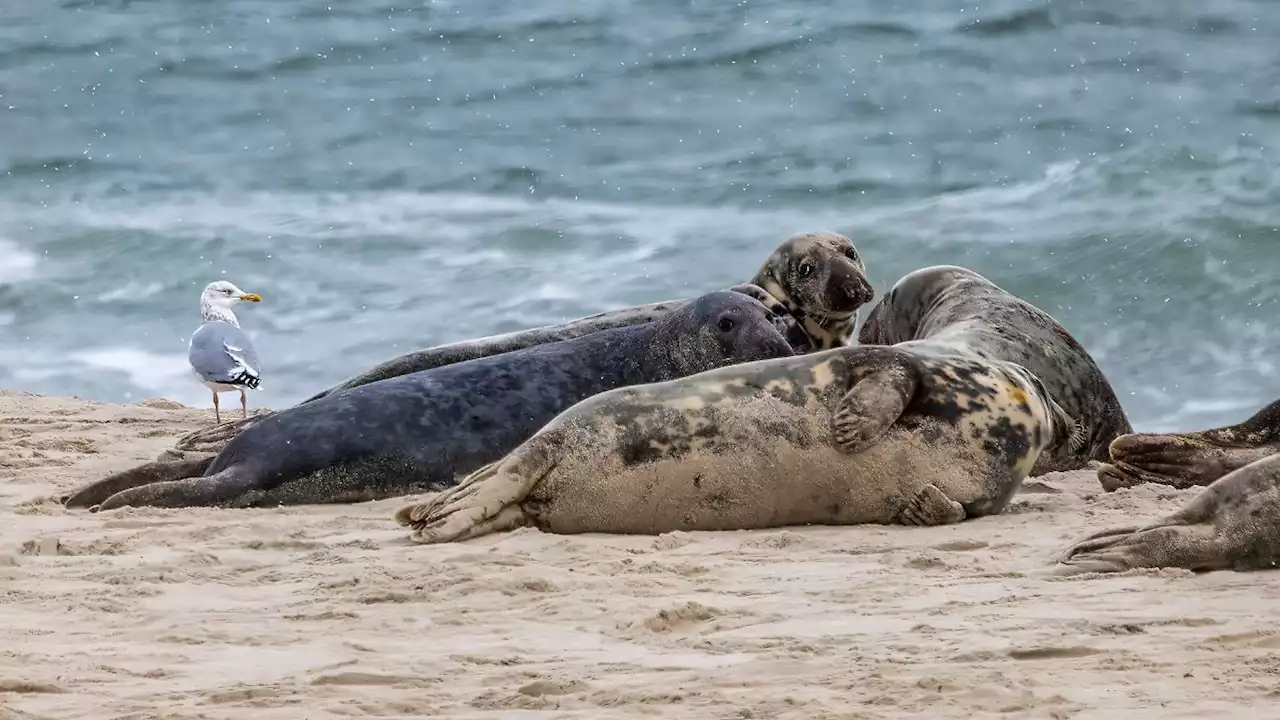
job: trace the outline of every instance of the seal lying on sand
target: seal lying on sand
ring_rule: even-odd
[[[867,277],[865,265],[850,238],[829,231],[793,235],[774,250],[749,283],[729,288],[758,299],[776,312],[788,311],[800,326],[788,336],[797,352],[848,345],[858,318],[858,310],[875,296]],[[394,358],[303,401],[307,403],[360,385],[437,367],[587,335],[602,330],[651,322],[680,309],[689,301],[684,298],[606,312],[563,323],[438,346]],[[248,419],[196,431],[181,438],[167,455],[179,457],[179,463],[201,460],[197,453],[216,453],[246,426],[259,421],[270,413],[252,416]],[[165,474],[165,468],[151,468],[153,472]],[[167,473],[183,472],[178,466]]]
[[[1199,571],[1227,569],[1242,570],[1274,569],[1280,561],[1280,455],[1262,459],[1231,472],[1212,483],[1178,511],[1149,525],[1105,530],[1085,537],[1067,550],[1054,570],[1055,574],[1066,575],[1093,572],[1116,572],[1143,567],[1176,567]]]
[[[1209,485],[1225,475],[1259,460],[1280,453],[1280,400],[1265,407],[1243,422],[1235,425],[1185,433],[1151,434],[1129,434],[1116,438],[1110,445],[1110,462],[1099,467],[1097,472],[1100,483],[1108,491],[1144,483],[1155,483],[1181,488]]]
[[[1043,455],[1030,474],[1085,468],[1091,461],[1106,460],[1108,443],[1132,428],[1111,386],[1088,352],[1050,314],[996,286],[992,281],[966,268],[943,265],[916,270],[901,278],[869,313],[858,338],[863,345],[892,345],[907,349],[921,342],[931,347],[954,347],[978,358],[1013,362],[1027,369],[1044,383],[1052,397],[1081,425],[1088,440],[1067,456]]]
[[[204,477],[127,488],[111,477],[79,492],[67,501],[68,507],[101,503],[101,509],[130,505],[180,506],[201,505],[250,505],[357,501],[446,487],[465,474],[511,450],[564,409],[592,395],[621,386],[666,380],[733,363],[793,355],[792,349],[775,324],[776,317],[759,302],[738,293],[722,291],[703,296],[661,320],[375,382],[275,414],[243,431],[213,460]]]
[[[571,407],[502,459],[484,467],[426,503],[401,507],[395,517],[419,543],[449,542],[527,525],[557,533],[595,532],[649,534],[671,531],[747,529],[807,524],[899,523],[913,525],[945,524],[1002,511],[1044,448],[1071,446],[1073,423],[1032,374],[1012,363],[979,359],[922,344],[912,347],[853,347],[726,367],[675,380],[608,391]]]

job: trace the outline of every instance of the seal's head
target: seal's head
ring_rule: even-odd
[[[874,292],[866,276],[866,267],[852,241],[843,235],[826,231],[794,235],[774,251],[759,270],[753,282],[781,301],[803,325],[820,350],[849,344],[858,316],[858,309],[874,298]]]
[[[793,349],[779,328],[777,316],[760,302],[741,293],[730,291],[717,291],[697,297],[680,310],[659,321],[658,333],[662,335],[665,359],[693,372],[733,364],[794,355]]]

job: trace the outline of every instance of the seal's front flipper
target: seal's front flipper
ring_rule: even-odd
[[[961,504],[949,498],[936,486],[929,484],[920,489],[914,497],[909,500],[896,519],[900,524],[915,526],[933,526],[955,524],[965,519],[966,513]]]
[[[854,384],[838,403],[832,418],[833,439],[839,451],[852,454],[859,452],[874,444],[902,414],[919,385],[917,371],[903,354],[895,352],[864,360],[854,360],[855,363],[867,363],[867,368],[853,368]]]
[[[532,521],[520,505],[507,505],[495,516],[477,523],[453,540],[459,542],[488,534],[508,531],[531,525]],[[421,542],[429,542],[422,540],[417,540]],[[418,536],[414,535],[415,541]]]
[[[216,456],[212,454],[205,454],[174,461],[153,461],[112,475],[99,481],[90,484],[62,499],[64,505],[69,508],[87,508],[98,504],[120,492],[146,485],[202,476]]]
[[[128,506],[140,507],[145,506],[174,508],[203,506],[226,507],[245,494],[256,489],[256,476],[233,466],[212,475],[173,481],[153,483],[115,493],[92,510],[99,511]]]
[[[529,493],[558,463],[564,439],[563,429],[542,430],[500,460],[479,468],[456,486],[437,495],[425,503],[403,507],[394,514],[399,525],[411,527],[410,538],[417,543],[430,544],[458,541],[525,524],[527,520],[520,506]]]

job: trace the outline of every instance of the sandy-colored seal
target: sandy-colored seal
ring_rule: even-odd
[[[924,268],[905,275],[870,311],[858,337],[863,345],[892,345],[906,348],[918,343],[956,347],[975,357],[1018,363],[1042,381],[1055,400],[1081,424],[1087,440],[1067,455],[1043,455],[1031,474],[1083,468],[1107,458],[1107,445],[1116,437],[1132,429],[1112,387],[1089,353],[1048,313],[1006,291],[979,274],[963,267],[942,265]]]
[[[1108,491],[1144,483],[1152,483],[1184,488],[1209,485],[1229,473],[1269,456],[1280,454],[1280,400],[1268,405],[1243,422],[1235,425],[1184,433],[1122,435],[1111,442],[1109,462],[1100,466],[1097,471],[1100,484]]]
[[[425,503],[400,508],[395,517],[419,543],[458,541],[527,524],[555,533],[593,532],[655,534],[668,531],[747,529],[807,524],[894,523],[935,526],[1002,511],[1044,449],[1069,446],[1073,424],[1033,375],[1013,363],[986,361],[922,344],[913,348],[853,347],[726,367],[676,380],[609,391],[583,401],[562,413],[515,450]]]
[[[151,474],[125,471],[88,486],[66,500],[67,507],[101,505],[102,510],[122,506],[258,505],[360,501],[448,487],[466,474],[511,450],[566,408],[597,393],[624,386],[667,380],[730,364],[794,354],[776,323],[779,318],[758,302],[739,293],[723,291],[706,294],[656,322],[626,327],[379,381],[286,410],[245,429],[214,458],[201,477],[159,482]]]
[[[1280,561],[1280,456],[1270,456],[1232,471],[1209,485],[1178,511],[1151,524],[1106,530],[1089,535],[1074,544],[1060,559],[1053,572],[1064,575],[1095,572],[1118,572],[1136,568],[1177,567],[1197,571],[1274,569]]]
[[[797,352],[848,345],[858,318],[858,310],[875,296],[867,277],[865,264],[850,238],[842,235],[826,231],[793,235],[772,251],[750,282],[728,288],[755,298],[776,312],[784,307],[800,324],[788,337]],[[447,344],[399,356],[302,401],[306,403],[358,386],[406,374],[549,343],[572,339],[608,329],[647,323],[675,312],[690,301],[686,298],[609,311],[563,323]],[[192,462],[220,451],[243,428],[270,416],[270,412],[256,414],[246,419],[189,433],[161,457],[161,462]]]

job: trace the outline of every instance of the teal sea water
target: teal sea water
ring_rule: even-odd
[[[210,395],[188,375],[184,357],[203,284],[222,276],[266,298],[238,312],[267,365],[255,405],[283,406],[408,349],[567,319],[613,307],[695,294],[745,280],[778,242],[793,232],[829,228],[852,236],[866,258],[878,293],[916,266],[966,264],[1054,314],[1095,354],[1140,429],[1179,429],[1237,420],[1280,394],[1280,230],[1280,11],[1264,0],[885,2],[818,0],[545,0],[541,2],[330,0],[6,1],[0,9],[0,386],[120,402],[161,395],[207,407]]]

